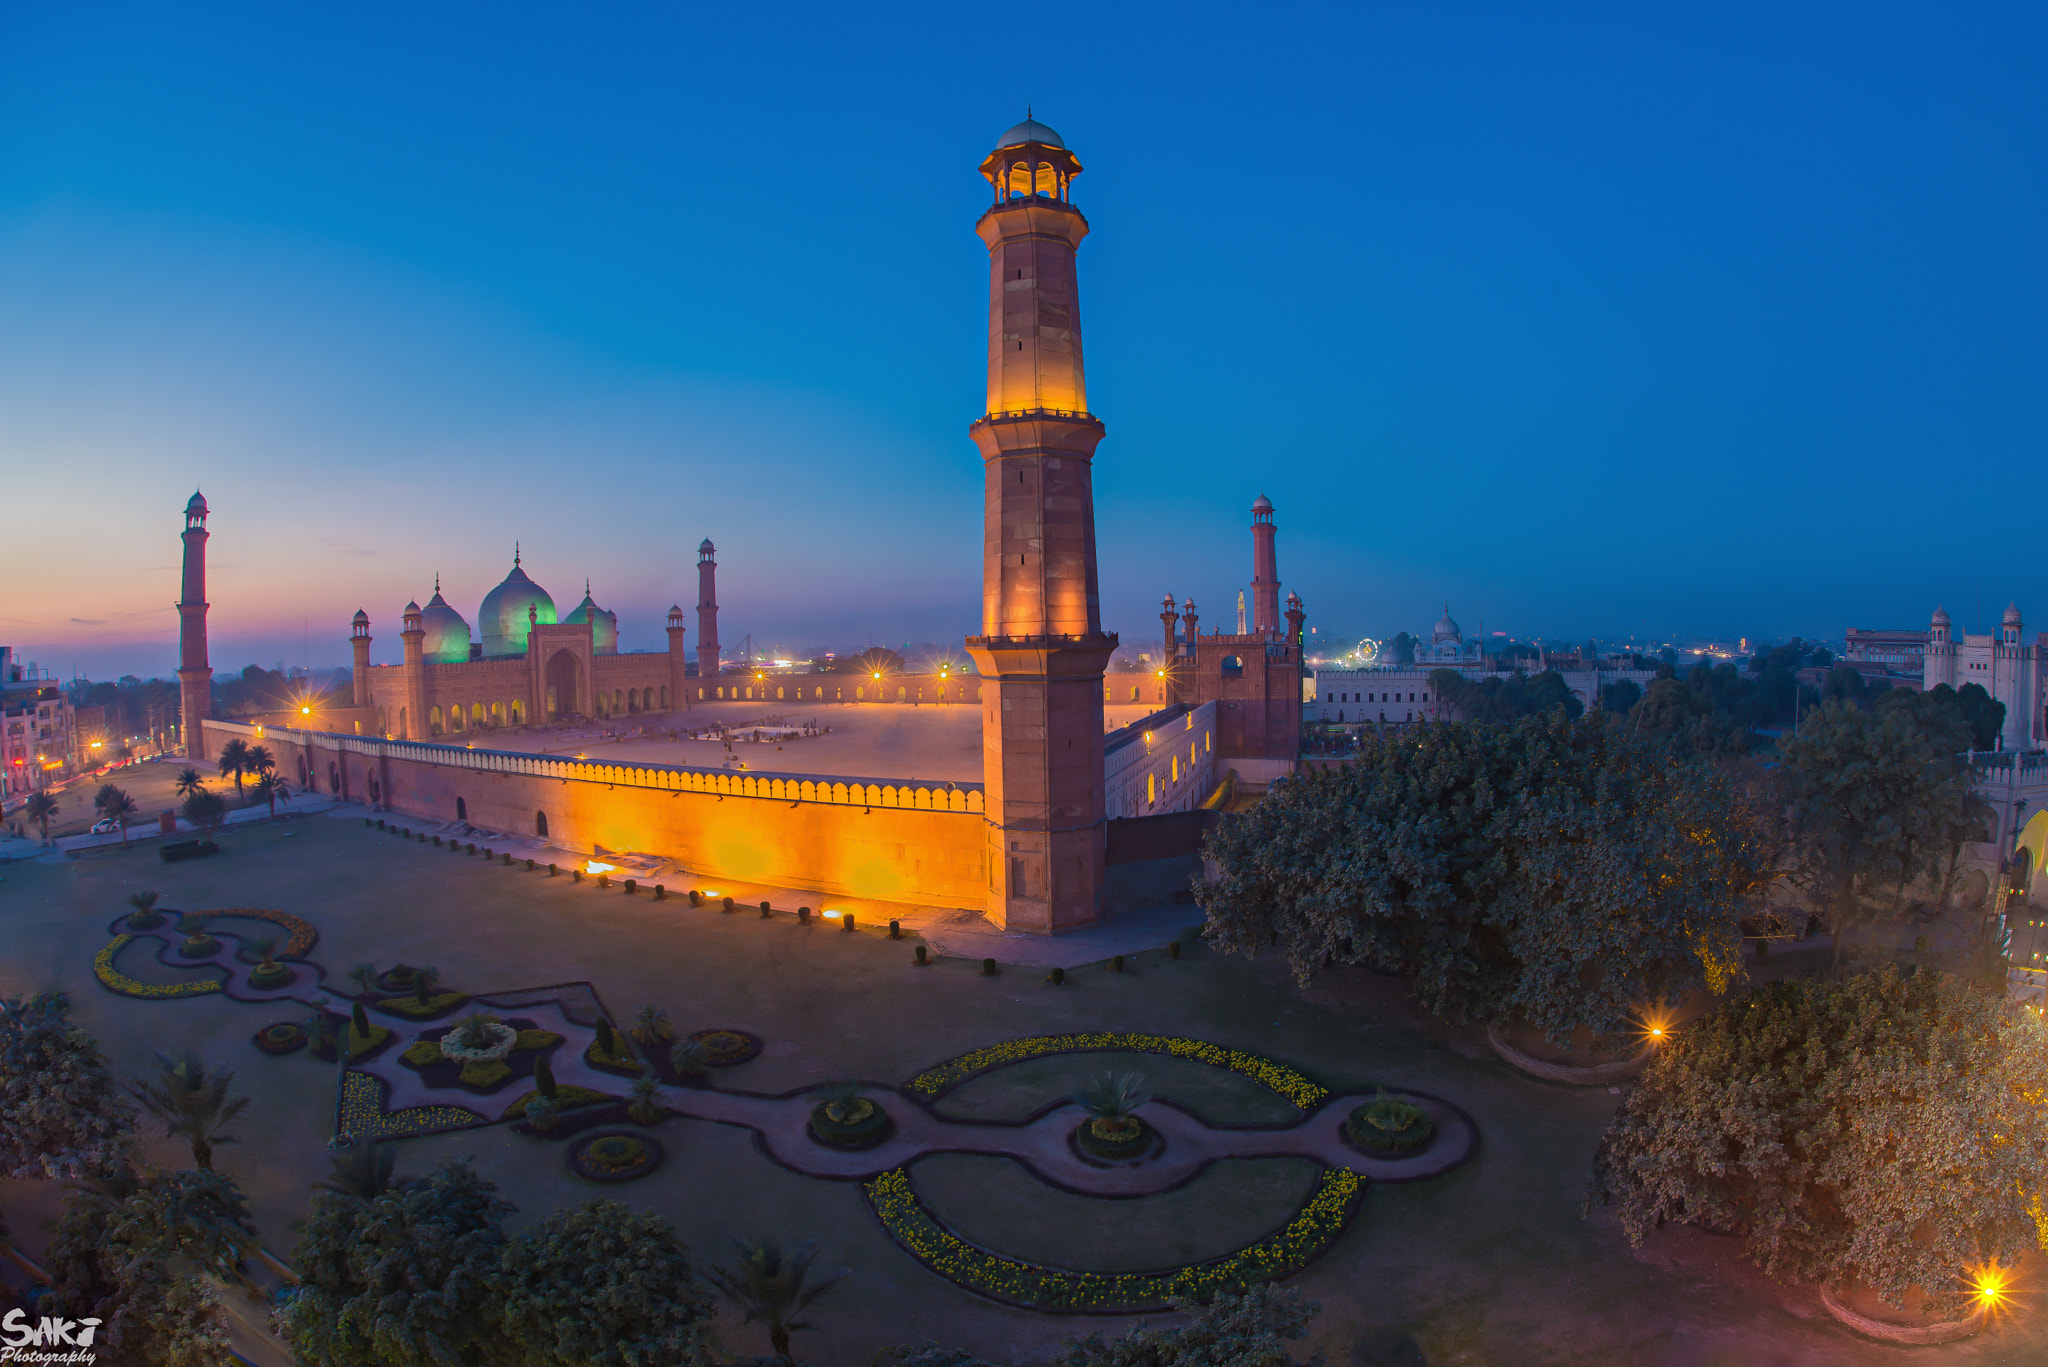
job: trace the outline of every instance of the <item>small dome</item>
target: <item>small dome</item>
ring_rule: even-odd
[[[1446,641],[1462,643],[1462,633],[1460,627],[1452,618],[1446,605],[1443,616],[1434,628],[1432,635],[1432,644],[1438,644]]]
[[[369,625],[370,620],[364,610],[359,608],[352,620],[352,625],[363,626]]]
[[[195,490],[194,494],[188,502],[185,511],[188,516],[195,515],[202,517],[206,516],[210,510],[200,491]]]
[[[995,145],[998,149],[1018,146],[1028,143],[1035,143],[1064,150],[1065,144],[1054,130],[1028,117],[1004,133]]]
[[[597,654],[616,654],[618,635],[616,614],[605,610],[595,604],[586,581],[586,594],[580,605],[561,620],[569,624],[592,623],[593,652]]]
[[[709,554],[715,552],[715,547],[710,539],[707,538],[700,543],[699,550],[700,554]]]
[[[403,615],[407,617],[418,617],[422,611],[417,601],[409,601],[403,611]]]
[[[1951,620],[1944,607],[1938,604],[1930,623],[1935,626],[1951,626]]]
[[[425,639],[422,644],[423,658],[427,663],[459,663],[468,661],[471,656],[471,637],[469,624],[442,596],[438,588],[421,615]]]
[[[1274,510],[1274,506],[1268,498],[1262,493],[1255,501],[1252,507],[1253,513],[1269,513]]]
[[[2020,625],[2022,621],[2020,610],[2016,607],[2016,602],[2012,602],[2005,611],[2001,622],[2006,625]]]
[[[515,556],[514,567],[504,580],[487,594],[480,608],[478,627],[481,634],[485,659],[518,656],[525,652],[532,624],[554,624],[558,621],[552,597],[527,576]]]

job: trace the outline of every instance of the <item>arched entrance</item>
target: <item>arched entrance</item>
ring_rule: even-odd
[[[577,704],[580,693],[579,684],[580,674],[577,660],[573,653],[564,650],[556,653],[548,662],[545,673],[547,714],[550,720],[559,720],[579,710]]]

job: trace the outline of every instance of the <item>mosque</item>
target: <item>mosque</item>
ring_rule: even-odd
[[[974,673],[890,676],[720,674],[714,544],[699,545],[696,666],[686,660],[684,609],[670,607],[666,651],[620,654],[618,618],[586,595],[566,617],[520,563],[482,599],[474,628],[440,591],[402,610],[402,664],[370,665],[371,617],[359,609],[352,623],[353,704],[285,725],[210,720],[204,564],[208,505],[197,493],[186,509],[180,674],[187,753],[208,760],[233,736],[259,736],[301,781],[385,811],[543,837],[564,848],[657,851],[697,875],[890,900],[979,908],[1000,928],[1048,935],[1095,924],[1104,915],[1107,866],[1131,852],[1189,854],[1201,825],[1175,821],[1211,800],[1224,773],[1255,788],[1292,771],[1299,753],[1304,695],[1302,599],[1279,594],[1273,505],[1262,494],[1252,506],[1252,620],[1233,633],[1201,633],[1195,603],[1165,601],[1165,663],[1148,677],[1106,673],[1119,638],[1101,627],[1091,471],[1105,425],[1088,407],[1075,254],[1091,227],[1069,196],[1082,164],[1053,129],[1028,118],[1006,132],[979,168],[993,195],[975,227],[990,255],[986,409],[969,427],[984,473],[982,624],[964,642]],[[980,708],[981,781],[900,781],[798,772],[745,772],[637,760],[614,763],[490,748],[491,731],[553,721],[671,713],[707,703],[953,703]],[[1108,705],[1151,712],[1113,731],[1104,722]]]

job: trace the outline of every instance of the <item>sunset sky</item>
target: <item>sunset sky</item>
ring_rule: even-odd
[[[1328,639],[1428,630],[1447,600],[1465,627],[1560,639],[1792,634],[1923,623],[1937,601],[1981,632],[2010,598],[2048,628],[2048,588],[2025,494],[2043,450],[2048,301],[2044,12],[2022,5],[1053,7],[1026,21],[1004,7],[87,6],[0,6],[0,495],[9,542],[0,638],[60,674],[164,673],[174,666],[179,511],[196,486],[212,503],[212,664],[345,663],[348,616],[367,608],[381,661],[397,658],[399,607],[442,584],[469,619],[514,552],[566,613],[589,580],[631,647],[659,645],[666,606],[694,603],[697,541],[719,543],[723,634],[796,650],[957,638],[976,627],[982,478],[966,429],[982,401],[987,256],[971,227],[990,197],[974,168],[1029,102],[1083,161],[1073,198],[1093,225],[1079,264],[1092,406],[1108,426],[1095,466],[1105,626],[1149,642],[1167,590],[1223,622],[1251,573],[1247,507],[1263,491],[1278,505],[1281,577]]]

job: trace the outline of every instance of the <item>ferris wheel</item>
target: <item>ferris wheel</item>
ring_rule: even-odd
[[[1377,664],[1381,653],[1382,643],[1374,638],[1363,638],[1348,655],[1361,667],[1370,666]]]

